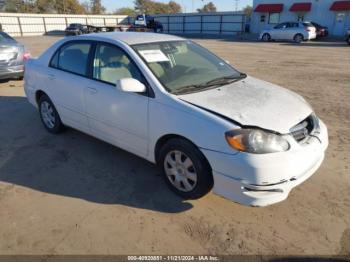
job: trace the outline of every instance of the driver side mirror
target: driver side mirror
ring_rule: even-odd
[[[123,78],[116,81],[116,87],[120,90],[125,92],[142,93],[146,91],[146,86],[142,83],[136,79],[132,78]]]

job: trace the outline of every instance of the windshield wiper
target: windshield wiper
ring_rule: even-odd
[[[214,79],[202,84],[184,86],[177,89],[172,92],[174,94],[183,94],[201,91],[224,85],[230,84],[234,82],[238,81],[247,77],[247,75],[243,73],[239,73],[241,74],[237,76],[227,76],[221,77]]]
[[[181,87],[171,92],[174,94],[185,94],[199,91],[204,89],[206,88],[202,86],[204,85],[199,84],[201,85],[190,85]]]
[[[212,80],[205,83],[207,85],[223,85],[232,83],[238,81],[247,77],[247,75],[243,73],[239,73],[241,74],[237,76],[231,75],[233,76],[226,76],[217,78]]]

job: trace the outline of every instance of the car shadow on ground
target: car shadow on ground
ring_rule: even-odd
[[[140,158],[94,138],[72,129],[68,129],[60,135],[49,134],[44,128],[41,123],[36,109],[30,105],[25,97],[0,97],[0,181],[29,188],[46,193],[81,199],[101,204],[122,205],[168,213],[176,213],[185,211],[192,208],[192,204],[184,201],[169,190],[164,181],[160,170],[154,165]]]

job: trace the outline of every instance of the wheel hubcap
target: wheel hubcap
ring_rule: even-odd
[[[41,115],[44,122],[47,127],[51,129],[52,128],[54,127],[55,123],[55,116],[53,108],[48,102],[45,101],[41,103]]]
[[[192,191],[195,187],[197,183],[197,174],[193,163],[191,159],[187,155],[182,152],[177,150],[173,150],[168,153],[165,158],[164,163],[164,167],[166,175],[169,180],[174,187],[181,191],[186,192]]]

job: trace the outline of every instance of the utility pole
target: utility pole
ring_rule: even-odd
[[[237,13],[238,9],[238,4],[239,0],[234,0],[235,2],[235,10]]]

